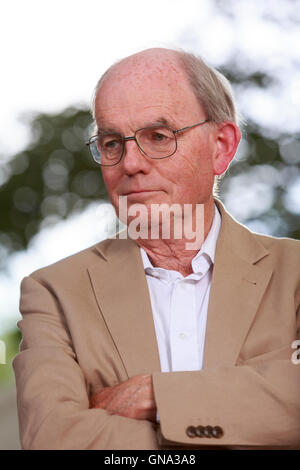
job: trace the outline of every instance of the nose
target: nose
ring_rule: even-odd
[[[146,173],[150,170],[151,164],[150,159],[143,154],[134,138],[126,140],[125,145],[124,154],[122,158],[121,163],[126,174],[132,175],[141,172]]]

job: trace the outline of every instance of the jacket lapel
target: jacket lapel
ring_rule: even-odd
[[[222,219],[221,228],[217,245],[208,312],[204,357],[204,368],[216,367],[235,364],[250,327],[271,277],[272,271],[261,268],[259,261],[266,257],[269,253],[255,238],[252,234],[229,215],[220,202],[216,200],[217,205],[221,213]]]
[[[97,248],[103,259],[88,269],[98,305],[125,367],[128,377],[141,374],[147,374],[161,371],[158,349],[149,293],[139,249],[131,239],[117,240],[112,239],[104,242]]]
[[[215,200],[221,214],[222,222],[216,251],[207,321],[204,356],[204,368],[216,367],[235,364],[250,327],[273,272],[260,267],[260,260],[270,254],[249,231],[231,217],[219,201]],[[161,371],[158,349],[149,293],[139,249],[131,239],[117,240],[111,239],[101,243],[97,248],[102,258],[88,269],[98,305],[122,360],[128,377]]]

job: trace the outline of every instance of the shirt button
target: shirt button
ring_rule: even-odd
[[[180,333],[178,336],[179,338],[183,340],[187,338],[188,335],[184,333]]]

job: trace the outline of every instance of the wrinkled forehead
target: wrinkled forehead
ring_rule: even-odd
[[[142,105],[157,106],[161,104],[181,108],[192,102],[197,101],[194,95],[185,72],[182,68],[175,54],[149,53],[137,54],[126,59],[112,68],[110,72],[106,77],[98,91],[95,102],[95,108],[96,116],[118,103],[118,106],[130,106],[132,107]]]

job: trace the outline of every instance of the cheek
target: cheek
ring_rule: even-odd
[[[111,171],[107,169],[103,169],[102,172],[103,179],[107,190],[110,195],[114,192],[118,184],[118,181],[119,179],[116,172],[114,173]]]
[[[117,190],[118,184],[118,178],[113,173],[106,170],[102,171],[102,173],[104,182],[110,201],[115,208],[116,210],[118,207],[118,194]]]
[[[212,175],[214,170],[213,165],[213,160],[211,154],[208,149],[203,147],[192,148],[185,152],[181,154],[177,164],[179,169],[178,174],[180,180],[190,180],[191,184],[198,181],[208,178]]]
[[[194,200],[199,197],[203,197],[212,190],[214,179],[214,175],[213,160],[210,152],[206,149],[197,147],[198,149],[192,148],[177,156],[180,157],[176,163],[176,171],[170,173],[169,179],[171,180],[171,178],[176,186],[176,190],[178,197],[184,197],[184,199]]]

